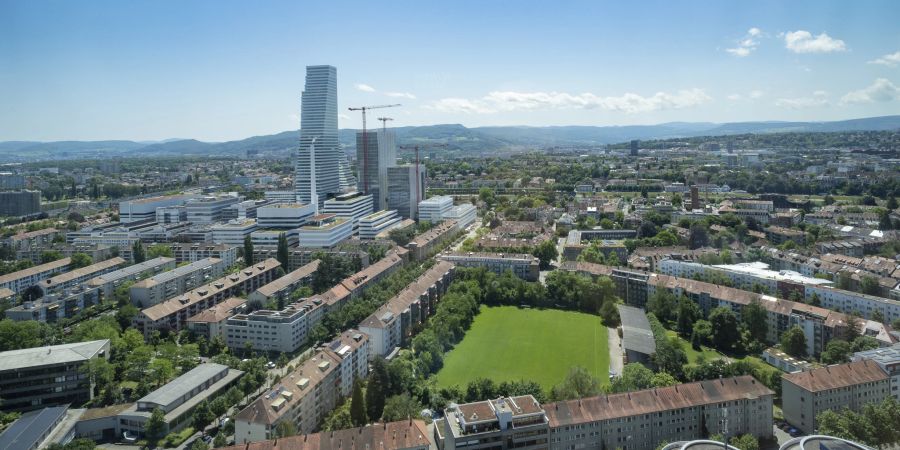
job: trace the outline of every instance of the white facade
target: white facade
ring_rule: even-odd
[[[447,219],[456,220],[458,229],[463,230],[473,223],[474,223],[477,217],[477,210],[475,206],[466,202],[465,204],[454,206],[450,209],[448,213],[443,216],[443,219]]]
[[[373,213],[372,204],[372,196],[359,193],[350,193],[335,197],[324,202],[324,208],[323,212],[327,214],[335,214],[339,217],[345,218],[351,221],[355,228],[360,219]]]
[[[295,191],[265,191],[264,196],[265,200],[273,201],[277,203],[297,203],[297,195]]]
[[[239,198],[234,196],[214,197],[210,196],[197,199],[190,201],[186,204],[187,220],[194,224],[210,224],[224,220],[225,212],[226,208],[232,205],[241,202]]]
[[[305,226],[299,229],[299,244],[301,247],[318,248],[327,248],[332,247],[345,240],[351,237],[353,233],[353,225],[352,221],[342,218],[337,218],[333,222],[319,226]]]
[[[388,230],[400,224],[401,220],[398,216],[396,211],[391,210],[377,212],[364,217],[359,222],[359,238],[366,240],[375,239],[378,234],[386,230]]]
[[[257,223],[260,228],[293,229],[298,228],[306,224],[309,219],[315,214],[315,206],[311,204],[287,203],[278,204],[262,207],[257,210]]]
[[[255,248],[277,248],[279,239],[282,234],[284,234],[286,238],[289,247],[297,247],[299,240],[299,231],[296,229],[287,230],[269,229],[257,230],[251,233],[251,241]]]
[[[418,204],[419,216],[419,221],[428,221],[434,223],[442,222],[453,206],[453,198],[449,196],[435,196],[422,201]]]
[[[278,351],[288,353],[295,351],[305,343],[310,329],[321,321],[324,314],[321,301],[317,299],[293,304],[280,311],[260,310],[247,314],[240,314],[230,318],[225,322],[224,331],[226,346],[238,350],[245,348],[248,341],[254,350],[263,351]]]
[[[336,67],[322,65],[318,66],[307,66],[305,86],[301,99],[301,122],[300,143],[295,164],[295,183],[296,201],[311,203],[311,186],[314,178],[318,198],[323,199],[327,194],[340,192],[339,167],[342,159],[347,161],[339,146],[338,137]],[[315,138],[315,177],[312,176],[310,150],[313,143]]]
[[[244,237],[259,229],[255,219],[248,219],[243,221],[231,221],[225,224],[214,225],[211,229],[213,242],[219,244],[243,245]]]
[[[155,218],[157,208],[183,205],[189,198],[188,196],[176,195],[172,196],[164,196],[139,199],[121,202],[119,206],[120,223],[125,223],[138,221]]]

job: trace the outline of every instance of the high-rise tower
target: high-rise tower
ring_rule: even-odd
[[[366,131],[365,138],[368,142],[363,146],[363,132],[357,132],[356,141],[358,174],[357,179],[357,191],[364,192],[368,187],[368,193],[373,196],[373,209],[377,211],[388,208],[388,168],[396,166],[397,154],[395,132],[389,129],[376,131]],[[363,161],[368,161],[368,166],[364,167]]]
[[[295,163],[295,191],[299,202],[311,203],[311,186],[314,178],[320,204],[328,195],[341,192],[339,177],[340,160],[346,158],[339,147],[338,138],[336,70],[335,66],[322,65],[318,66],[307,66],[305,85],[301,100],[301,135]],[[310,152],[313,148],[315,152],[315,173],[312,174]],[[314,137],[317,141],[312,145]]]

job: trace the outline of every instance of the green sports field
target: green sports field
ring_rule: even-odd
[[[600,317],[571,311],[527,309],[506,306],[502,307],[482,307],[472,326],[460,343],[446,355],[443,369],[436,375],[439,387],[457,385],[463,388],[471,381],[479,377],[489,378],[498,383],[503,381],[524,379],[536,381],[546,390],[561,382],[572,366],[584,366],[604,384],[608,381],[609,358],[607,328],[602,325]]]

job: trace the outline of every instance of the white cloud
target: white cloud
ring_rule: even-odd
[[[900,51],[891,54],[887,54],[880,57],[867,63],[871,64],[875,64],[884,65],[890,67],[896,67],[900,62]]]
[[[353,86],[358,90],[364,92],[375,92],[376,90],[372,87],[366,84],[360,83],[358,83]]]
[[[731,54],[738,57],[745,57],[747,56],[758,47],[759,43],[758,37],[762,36],[762,31],[758,28],[754,27],[749,29],[746,35],[742,39],[737,42],[737,46],[733,48],[726,48],[726,51]]]
[[[403,98],[412,99],[416,99],[416,96],[411,93],[405,92],[386,92],[383,94],[389,97]]]
[[[750,99],[757,99],[761,98],[764,94],[764,92],[760,90],[752,90],[748,95]]]
[[[628,93],[615,97],[602,97],[591,93],[573,94],[558,92],[529,92],[495,91],[479,99],[446,98],[432,104],[430,108],[446,112],[476,113],[485,114],[506,111],[565,109],[599,109],[624,112],[630,114],[668,109],[679,109],[697,106],[713,99],[702,90],[697,88],[670,93],[660,92],[647,97],[632,93]]]
[[[784,37],[786,48],[791,51],[797,53],[823,53],[838,52],[847,50],[846,44],[843,40],[832,38],[823,32],[817,36],[813,36],[809,31],[802,30],[792,31],[784,33]]]
[[[848,93],[841,98],[841,104],[853,104],[879,102],[886,102],[896,100],[900,100],[900,88],[887,79],[883,78],[878,78],[869,86],[860,90],[852,91]]]
[[[742,99],[742,98],[741,94],[732,94],[727,96],[727,99],[731,101],[738,101]]]
[[[802,109],[828,106],[829,104],[827,93],[824,91],[816,91],[809,97],[787,98],[780,98],[776,100],[775,105],[779,107],[790,109]]]

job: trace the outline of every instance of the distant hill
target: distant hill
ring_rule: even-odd
[[[466,154],[489,153],[565,145],[599,145],[625,142],[632,139],[660,139],[743,134],[751,133],[880,131],[900,129],[900,115],[827,122],[768,122],[704,123],[673,122],[654,125],[622,126],[557,126],[549,127],[503,126],[468,128],[459,124],[448,124],[393,128],[401,144],[413,144],[417,142],[439,142],[448,144],[448,150]],[[57,159],[192,155],[207,156],[243,156],[252,150],[264,155],[285,157],[297,147],[300,131],[294,130],[271,135],[249,137],[242,140],[217,143],[204,142],[192,139],[179,139],[145,143],[124,140],[35,142],[19,141],[0,142],[0,162]],[[339,133],[339,142],[350,152],[355,146],[355,129],[341,129]]]

